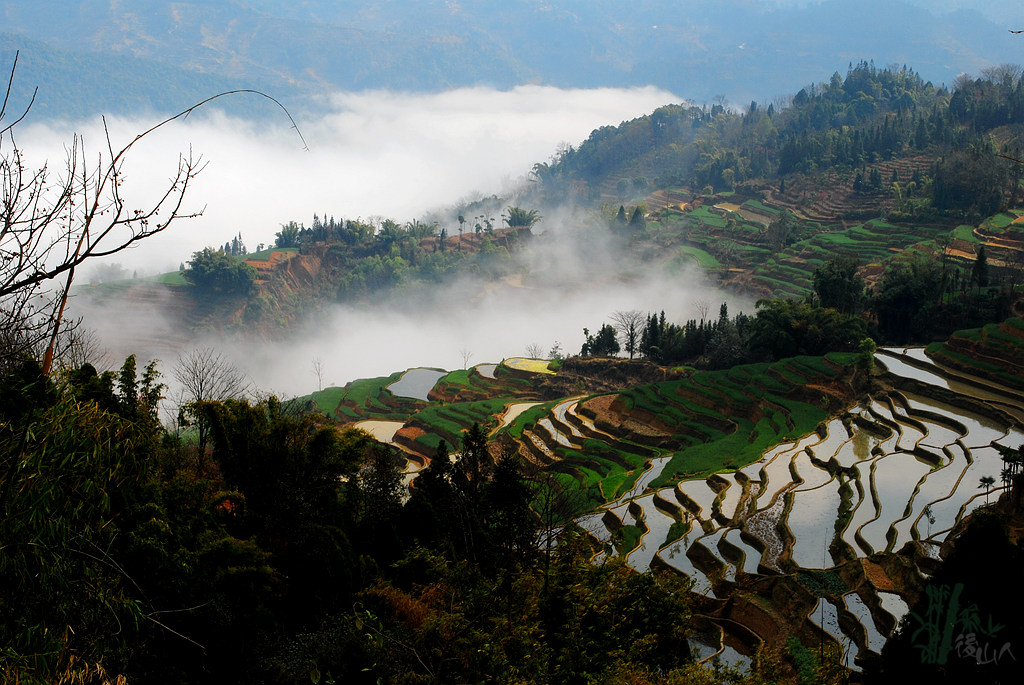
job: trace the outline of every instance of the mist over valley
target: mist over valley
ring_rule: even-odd
[[[141,204],[161,191],[166,169],[186,146],[207,163],[187,199],[187,208],[204,212],[108,260],[122,269],[118,274],[143,278],[174,271],[202,248],[222,246],[240,233],[251,252],[260,244],[272,245],[282,225],[295,220],[309,225],[313,214],[371,221],[431,218],[453,235],[459,230],[457,205],[500,195],[486,210],[499,226],[504,209],[532,185],[528,174],[534,163],[550,158],[560,146],[579,144],[598,123],[631,119],[679,98],[656,89],[565,90],[523,86],[514,90],[466,89],[434,95],[388,93],[338,94],[336,113],[314,121],[297,121],[308,151],[288,125],[264,126],[213,112],[174,124],[136,150],[124,192]],[[603,225],[588,228],[594,217],[571,205],[542,207],[536,242],[518,255],[519,287],[462,278],[431,291],[396,297],[386,293],[359,307],[329,307],[295,331],[279,332],[254,346],[239,345],[246,335],[186,333],[174,307],[161,311],[168,298],[126,303],[117,298],[92,304],[87,286],[71,301],[71,312],[94,330],[115,361],[129,353],[170,363],[191,346],[213,346],[229,354],[263,388],[290,395],[307,394],[314,384],[308,368],[313,357],[324,357],[331,383],[341,385],[362,375],[377,375],[412,366],[461,367],[460,348],[472,351],[474,363],[524,354],[527,344],[539,343],[546,353],[557,340],[567,352],[580,348],[583,327],[597,327],[612,310],[650,307],[654,301],[680,319],[693,316],[693,301],[712,298],[701,274],[687,270],[668,277],[619,260]],[[102,140],[102,129],[95,123],[65,128],[49,125],[30,125],[18,139],[36,158],[60,159],[63,132],[76,129],[87,144]],[[114,118],[107,122],[114,140],[126,139],[148,126],[144,120]]]

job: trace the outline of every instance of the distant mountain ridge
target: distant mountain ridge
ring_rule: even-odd
[[[503,2],[423,0],[371,0],[341,5],[323,0],[287,4],[278,0],[211,0],[200,2],[9,0],[0,2],[5,37],[0,53],[7,61],[21,41],[24,57],[46,67],[24,75],[48,82],[55,95],[47,101],[46,114],[66,115],[100,107],[131,111],[139,100],[160,109],[182,83],[200,87],[228,84],[270,88],[276,92],[382,89],[428,91],[483,84],[504,88],[528,82],[570,87],[655,85],[704,103],[721,94],[737,104],[791,93],[826,70],[838,70],[862,58],[914,65],[926,79],[949,83],[959,73],[1017,59],[1022,41],[974,10],[940,14],[908,2],[830,0],[822,3],[787,7],[764,0],[673,2],[666,0],[570,0],[547,3],[529,0]],[[89,92],[109,90],[111,79],[128,78],[122,98],[91,98]],[[141,72],[143,78],[120,75]]]

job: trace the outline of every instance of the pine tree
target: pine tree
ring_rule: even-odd
[[[620,205],[618,212],[616,216],[616,224],[621,227],[625,227],[628,223],[628,219],[623,205]]]
[[[638,205],[634,210],[630,219],[629,224],[630,228],[635,229],[633,230],[646,228],[646,221],[642,210]]]

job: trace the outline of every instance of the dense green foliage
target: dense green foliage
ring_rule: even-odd
[[[878,68],[864,61],[850,67],[845,78],[835,73],[828,83],[815,84],[799,90],[789,106],[778,110],[753,103],[740,112],[718,106],[670,105],[616,127],[607,126],[597,130],[577,149],[566,151],[554,166],[545,168],[541,179],[553,193],[560,193],[579,181],[596,190],[606,179],[639,174],[655,179],[656,187],[686,186],[718,192],[758,186],[756,179],[781,179],[783,190],[789,177],[826,171],[855,172],[854,190],[867,194],[892,194],[898,199],[896,211],[909,216],[952,214],[982,216],[993,213],[1016,194],[1020,168],[997,156],[998,152],[1017,150],[1017,127],[1024,123],[1024,83],[1012,69],[990,71],[984,79],[959,78],[952,90],[934,86],[906,67]],[[928,154],[938,159],[928,177],[915,174],[914,178],[882,178],[875,163],[908,154]],[[988,133],[997,127],[1008,127],[1002,149],[995,148]]]
[[[641,357],[666,365],[690,364],[699,368],[720,369],[751,361],[776,360],[799,355],[823,355],[828,352],[854,352],[867,333],[867,326],[863,318],[803,301],[780,299],[759,300],[755,316],[740,313],[730,319],[726,305],[722,304],[718,319],[690,320],[683,325],[667,322],[665,314],[648,314],[640,333],[637,351]],[[583,356],[616,354],[619,348],[614,329],[605,323],[597,337],[584,330],[586,341],[581,352]]]
[[[584,329],[584,333],[585,341],[580,352],[581,356],[609,356],[617,354],[620,349],[615,330],[610,324],[605,323],[601,327],[596,335],[591,335],[588,329]]]
[[[277,247],[313,257],[308,271],[304,270],[298,286],[288,273],[276,269],[267,273],[256,297],[250,299],[243,314],[246,323],[285,325],[305,309],[314,310],[331,301],[356,302],[373,298],[378,304],[390,295],[399,294],[407,299],[457,274],[497,278],[508,272],[512,264],[511,252],[518,240],[515,230],[482,228],[468,235],[450,236],[445,228],[415,220],[402,224],[386,219],[377,224],[314,215],[311,227],[293,221],[283,225],[276,238]],[[529,220],[522,227],[526,228],[539,217],[536,210],[509,209],[520,211],[511,220]]]
[[[205,249],[194,254],[183,274],[185,278],[204,294],[215,295],[248,295],[252,290],[257,271],[241,259],[222,250]]]
[[[41,378],[31,361],[5,376],[0,434],[3,471],[0,566],[5,591],[0,594],[0,672],[7,681],[46,682],[105,673],[143,682],[307,682],[317,672],[348,683],[426,677],[469,682],[501,674],[503,681],[571,682],[623,668],[662,669],[681,665],[687,654],[684,638],[690,611],[681,580],[633,574],[620,562],[592,566],[589,549],[568,536],[564,546],[541,555],[536,540],[542,521],[531,506],[536,485],[523,477],[517,457],[490,458],[485,433],[476,425],[464,434],[459,458],[449,461],[444,445],[405,504],[395,455],[360,431],[336,429],[319,414],[291,414],[277,400],[201,402],[194,409],[211,426],[209,452],[165,434],[154,416],[161,387],[152,364],[139,379],[130,358],[118,374],[98,374],[87,365],[54,382]]]
[[[745,252],[765,256],[814,240],[845,243],[849,252],[814,259],[789,285],[807,291],[802,299],[761,299],[754,314],[703,316],[678,325],[657,314],[615,312],[627,353],[665,365],[690,364],[703,370],[679,380],[634,385],[615,394],[616,406],[652,418],[649,432],[586,437],[553,447],[547,469],[530,464],[486,434],[508,398],[478,396],[493,386],[468,370],[449,374],[439,386],[449,400],[427,403],[394,397],[385,387],[397,377],[366,379],[285,405],[276,400],[196,402],[186,409],[210,438],[193,445],[165,432],[155,417],[161,388],[153,364],[139,378],[133,357],[115,374],[85,366],[46,379],[30,359],[9,368],[0,380],[0,585],[0,674],[12,681],[84,680],[101,669],[142,682],[616,682],[690,682],[711,676],[688,662],[691,620],[687,584],[675,576],[632,573],[620,559],[595,562],[594,548],[572,530],[573,517],[623,493],[654,456],[672,456],[652,486],[750,464],[772,446],[810,433],[834,410],[828,384],[856,390],[868,384],[875,342],[905,342],[1006,315],[1014,290],[994,284],[983,247],[968,272],[921,248],[885,263],[872,290],[866,290],[856,259],[868,239],[933,237],[932,229],[902,228],[878,220],[820,236],[812,223],[746,199],[740,210],[698,206],[687,217],[702,229],[751,235],[748,242],[723,241],[716,254],[727,271]],[[637,164],[661,164],[661,176],[728,192],[758,177],[792,178],[821,168],[854,170],[901,151],[950,152],[903,187],[889,179],[903,214],[966,216],[994,211],[1017,191],[1015,174],[995,162],[986,130],[1023,119],[1020,79],[960,82],[950,95],[904,69],[877,70],[863,62],[829,84],[802,90],[789,109],[664,108],[643,123],[596,132],[589,144],[534,172],[549,192],[574,171],[608,175],[638,145]],[[467,237],[460,215],[458,238],[432,224],[321,220],[283,225],[276,244],[325,265],[314,281],[314,293],[349,300],[436,282],[455,269],[502,275],[517,231],[496,232],[483,216]],[[355,429],[340,430],[331,420],[370,417],[409,418],[432,459],[405,498],[398,454]],[[230,254],[245,251],[240,239],[225,250],[196,252],[183,275],[205,294],[248,295],[257,272]],[[671,215],[649,223],[641,206],[620,207],[611,222],[620,246],[663,237]],[[603,323],[595,336],[585,329],[584,357],[619,353],[615,327]],[[795,641],[787,655],[806,682],[828,666]],[[498,438],[520,437],[548,415],[557,399],[522,414]],[[281,272],[251,307],[279,310],[288,291]],[[509,206],[504,220],[514,229],[529,228],[540,212]],[[995,345],[1013,332],[988,327],[959,337]],[[622,553],[637,543],[642,528],[627,525],[613,541]],[[883,180],[875,167],[856,183],[859,193],[881,192]],[[1004,484],[1020,480],[1021,456],[1005,451]],[[646,177],[638,175],[615,186],[621,196],[649,189]],[[956,585],[964,562],[956,559],[935,581]],[[984,545],[1017,556],[991,528]],[[1004,368],[977,361],[999,381],[1013,375]],[[1005,230],[1015,218],[1005,213],[988,221]],[[830,574],[809,574],[799,581],[812,588]],[[957,619],[967,627],[979,627],[973,614]],[[943,350],[952,360],[967,356],[953,347]],[[777,260],[777,274],[797,271]],[[893,243],[869,242],[888,254]]]

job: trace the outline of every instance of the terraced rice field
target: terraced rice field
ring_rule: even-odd
[[[420,369],[325,390],[312,399],[342,419],[378,419],[358,424],[411,454],[408,478],[444,440],[456,448],[463,431],[477,422],[497,440],[513,440],[536,468],[549,469],[561,484],[576,488],[593,509],[577,523],[609,553],[620,553],[636,570],[671,569],[690,578],[693,591],[719,603],[735,590],[776,576],[805,586],[814,595],[796,615],[820,627],[843,647],[847,664],[855,668],[857,655],[878,652],[907,603],[867,581],[847,587],[838,570],[878,552],[915,551],[919,559],[931,555],[961,519],[987,500],[979,486],[981,476],[999,476],[1003,465],[994,444],[1015,447],[1024,442],[1024,388],[1000,381],[1005,367],[968,364],[956,356],[965,344],[997,346],[1018,333],[1004,328],[967,333],[944,353],[914,349],[880,350],[875,361],[889,388],[832,417],[821,407],[835,408],[836,388],[848,383],[853,356],[801,357],[639,386],[611,394],[539,402],[532,373],[551,373],[544,360],[515,359],[453,372]],[[745,657],[723,639],[720,626],[714,654],[741,661]]]
[[[364,430],[369,433],[378,441],[384,443],[391,443],[396,433],[405,423],[400,421],[366,420],[358,422],[352,427]]]
[[[547,367],[551,363],[547,360],[523,358],[510,358],[505,360],[501,363],[510,368],[531,373],[548,374],[555,373]]]
[[[584,528],[604,544],[613,537],[601,514],[610,510],[626,525],[640,524],[645,531],[635,549],[625,551],[628,563],[641,571],[653,566],[674,569],[693,580],[693,590],[708,597],[726,597],[734,581],[760,572],[824,573],[851,558],[921,544],[921,556],[931,554],[956,523],[986,500],[978,480],[985,475],[999,476],[1003,464],[993,444],[1015,447],[1024,442],[1024,432],[1007,411],[984,410],[986,400],[999,403],[1024,403],[1024,396],[1011,397],[1011,391],[987,392],[967,378],[952,383],[947,371],[916,350],[883,350],[876,361],[909,384],[877,396],[801,436],[775,434],[777,444],[765,448],[760,459],[736,470],[665,485],[661,482],[675,459],[699,448],[683,446],[679,452],[654,459],[632,488],[585,520]],[[897,594],[877,591],[868,583],[854,593],[822,595],[807,620],[821,626],[844,650],[846,664],[854,669],[859,652],[879,652],[892,625],[882,612],[899,619],[908,609]],[[576,444],[585,437],[619,441],[620,450],[630,448],[621,438],[599,433],[580,416],[580,401],[559,404],[547,429],[556,433],[542,440],[553,455],[567,442]],[[629,394],[634,407],[657,405],[659,419],[682,427],[685,417],[666,403],[673,388],[659,383]],[[697,389],[740,408],[752,399],[720,385]],[[812,373],[793,364],[789,373]],[[784,429],[782,412],[772,422]],[[861,627],[844,632],[842,625]],[[971,395],[957,394],[958,387]]]
[[[818,233],[795,243],[762,264],[755,266],[753,272],[753,281],[775,295],[786,295],[805,296],[811,291],[813,271],[830,258],[842,255],[853,256],[862,261],[883,262],[891,258],[898,252],[921,243],[930,244],[943,230],[925,227],[897,227],[878,220],[872,220],[853,227]]]
[[[407,397],[424,401],[428,401],[428,394],[438,380],[447,374],[445,370],[425,368],[413,368],[405,372],[399,380],[389,385],[388,388],[394,396]]]

